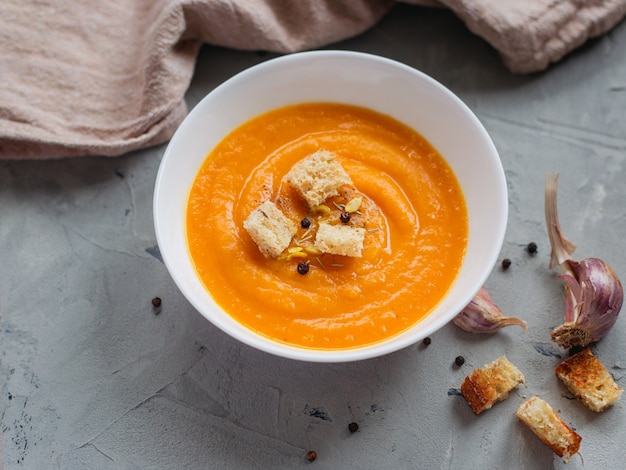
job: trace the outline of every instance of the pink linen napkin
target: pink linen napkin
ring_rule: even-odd
[[[556,62],[591,38],[602,34],[620,22],[626,13],[626,0],[439,0],[445,5],[455,12],[466,24],[469,29],[483,38],[498,50],[505,65],[514,73],[529,73],[544,70],[552,63]]]
[[[184,95],[192,76],[199,47],[203,43],[244,50],[264,50],[282,53],[312,49],[360,34],[378,22],[394,5],[394,0],[327,0],[305,1],[266,0],[119,0],[112,2],[97,0],[1,0],[0,5],[0,159],[40,159],[90,155],[114,156],[167,141],[186,114]],[[513,72],[525,73],[543,70],[591,37],[605,33],[626,15],[626,0],[405,0],[416,5],[448,7],[460,17],[474,33],[481,36],[500,52],[505,65]]]

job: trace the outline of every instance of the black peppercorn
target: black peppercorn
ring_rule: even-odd
[[[431,339],[430,337],[426,337],[423,339],[423,343],[425,347],[426,346],[430,345],[432,340]]]
[[[346,224],[350,221],[351,217],[350,213],[346,212],[342,212],[340,215],[340,221],[345,224]]]
[[[305,218],[302,219],[300,223],[302,228],[307,229],[310,227],[311,223],[310,219],[309,219],[305,217]]]
[[[531,242],[527,244],[527,249],[530,254],[535,254],[537,251],[537,245],[535,242]]]
[[[351,422],[350,424],[349,422],[348,428],[350,432],[351,433],[355,433],[359,428],[358,424],[355,422]]]
[[[154,307],[158,307],[161,306],[162,300],[161,302],[161,298],[157,297],[156,297],[152,299],[152,304]]]
[[[305,262],[299,262],[297,266],[297,271],[298,273],[303,275],[308,273],[309,269],[309,263]]]
[[[463,356],[457,356],[455,359],[455,364],[460,367],[461,366],[465,363],[465,360]]]
[[[509,268],[511,264],[511,260],[508,258],[506,258],[502,260],[502,269],[506,270],[507,269]]]
[[[306,460],[309,462],[313,462],[317,457],[317,455],[315,451],[308,451],[306,455]]]

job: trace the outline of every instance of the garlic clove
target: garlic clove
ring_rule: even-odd
[[[469,304],[453,319],[453,323],[463,330],[473,333],[482,333],[493,334],[503,327],[516,325],[521,327],[526,330],[526,322],[518,318],[504,316],[499,308],[492,300],[485,288],[481,288]]]
[[[546,175],[545,198],[545,212],[547,229],[552,249],[550,267],[559,266],[562,272],[558,277],[564,282],[565,306],[564,323],[551,331],[551,339],[563,348],[583,347],[602,339],[615,323],[623,303],[623,288],[617,275],[610,265],[599,259],[591,257],[577,262],[570,257],[576,247],[564,237],[561,231],[557,211],[557,196],[558,174]]]
[[[620,281],[613,269],[605,262],[596,258],[590,258],[577,262],[569,259],[568,263],[574,275],[567,273],[556,276],[565,282],[565,322],[551,332],[552,340],[564,348],[583,347],[598,341],[607,334],[616,321],[623,302],[623,289]]]

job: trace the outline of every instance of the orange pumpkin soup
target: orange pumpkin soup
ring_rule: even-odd
[[[454,174],[438,152],[419,134],[394,119],[363,108],[330,103],[309,103],[285,107],[264,114],[242,125],[231,133],[208,155],[191,188],[187,207],[186,228],[190,255],[200,279],[218,304],[244,326],[277,341],[305,348],[346,349],[375,343],[404,331],[429,314],[447,292],[458,274],[467,245],[468,229],[467,211],[462,193]],[[266,259],[243,226],[244,221],[263,201],[271,200],[299,228],[290,245],[297,252],[311,237],[311,231],[301,226],[301,219],[338,218],[345,204],[356,195],[363,195],[363,203],[350,222],[365,228],[362,256],[356,257],[301,252],[292,257],[288,248],[283,256]],[[333,153],[353,181],[354,188],[344,188],[326,204],[331,213],[313,213],[283,179],[293,165],[321,149]],[[297,265],[305,261],[309,269],[305,274],[298,272]]]

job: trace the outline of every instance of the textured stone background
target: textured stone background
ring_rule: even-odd
[[[563,321],[562,285],[548,268],[549,248],[543,216],[543,183],[545,172],[561,172],[559,199],[563,232],[579,246],[576,257],[603,257],[626,280],[626,253],[623,247],[626,230],[626,24],[591,42],[543,74],[514,77],[503,68],[495,52],[449,12],[400,5],[381,23],[363,36],[330,47],[370,52],[397,59],[429,74],[460,96],[481,119],[499,150],[507,176],[510,199],[510,219],[501,257],[513,260],[508,272],[495,268],[486,286],[503,312],[527,319],[528,332],[513,327],[488,337],[466,334],[450,324],[433,336],[431,346],[416,345],[386,357],[350,364],[308,364],[273,357],[238,344],[208,323],[179,294],[160,259],[152,222],[152,193],[163,146],[112,159],[96,158],[40,162],[0,162],[0,270],[2,422],[5,468],[54,469],[249,469],[260,468],[375,469],[562,468],[566,466],[517,421],[513,413],[525,396],[537,394],[550,402],[583,437],[581,456],[575,456],[565,468],[622,468],[626,457],[624,401],[602,414],[594,414],[575,401],[554,376],[554,367],[566,353],[550,341],[549,330]],[[527,384],[505,401],[477,418],[456,391],[466,374],[505,353],[526,375]],[[239,71],[273,56],[206,47],[202,52],[187,99],[191,108],[210,90]],[[593,349],[622,387],[626,384],[626,319],[620,318],[611,333]],[[305,453],[313,448],[319,456],[313,464],[305,462]],[[534,257],[524,247],[532,240],[540,246]],[[456,355],[464,355],[467,363],[459,368],[453,365]],[[150,302],[155,295],[164,300],[157,312]],[[351,420],[360,424],[357,434],[347,432]]]

